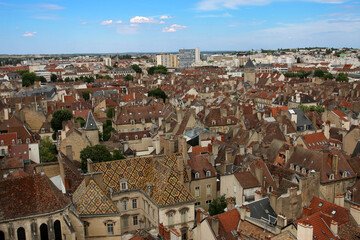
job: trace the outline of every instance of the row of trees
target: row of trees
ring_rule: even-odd
[[[285,77],[298,77],[302,79],[306,78],[310,75],[311,75],[312,72],[311,71],[307,71],[301,70],[297,72],[288,72],[284,73]]]
[[[325,107],[323,106],[312,106],[300,105],[297,107],[305,112],[310,112],[308,111],[315,112],[313,111],[320,113],[324,112],[325,111]]]

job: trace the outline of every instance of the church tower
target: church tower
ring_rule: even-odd
[[[91,111],[89,111],[86,121],[85,128],[85,133],[86,135],[89,139],[92,145],[93,146],[99,144],[99,129],[96,123],[96,121]]]
[[[254,85],[256,83],[255,70],[255,66],[250,58],[246,64],[245,63],[244,70],[244,81],[250,83],[248,84]]]

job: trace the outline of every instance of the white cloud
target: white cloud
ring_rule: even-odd
[[[162,32],[175,32],[179,30],[181,30],[187,28],[187,26],[186,26],[175,24],[171,25],[170,27],[166,27],[162,29]]]
[[[128,25],[119,25],[119,27],[117,29],[117,33],[123,35],[137,34],[139,31],[138,25],[136,24],[132,24]]]
[[[62,10],[66,8],[64,7],[59,5],[53,4],[40,4],[38,5],[41,9],[42,8],[46,10]]]
[[[88,24],[86,21],[84,21],[82,22],[80,23],[84,25]]]
[[[197,9],[207,11],[223,9],[236,9],[240,6],[250,6],[248,5],[256,6],[260,6],[269,4],[273,2],[286,1],[294,1],[292,0],[203,0],[197,4]],[[320,3],[335,4],[340,4],[345,2],[349,0],[296,0],[299,1],[316,2]]]
[[[121,24],[122,22],[122,20],[119,20],[114,23]]]
[[[108,25],[113,23],[113,20],[106,20],[102,22],[101,21],[101,25]]]
[[[165,24],[167,22],[163,21],[160,21],[159,24]]]
[[[164,15],[159,18],[165,20],[167,19],[170,19],[175,18],[167,15]]]
[[[23,34],[23,37],[34,37],[37,32],[27,32]]]
[[[152,18],[141,16],[136,16],[130,19],[130,23],[135,23],[139,24],[148,23],[159,23],[158,21]]]

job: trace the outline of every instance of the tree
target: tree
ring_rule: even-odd
[[[26,87],[33,85],[36,79],[36,77],[35,73],[32,73],[26,72],[22,74],[22,84],[25,88]]]
[[[342,73],[338,74],[338,76],[336,77],[336,81],[343,82],[348,82],[349,80],[348,75],[343,73]]]
[[[77,117],[79,118],[76,118],[75,122],[78,123],[76,122],[80,122],[80,126],[83,127],[85,126],[86,122],[82,117]]]
[[[168,72],[167,73],[167,68],[165,66],[161,65],[157,66],[154,66],[149,68],[148,70],[148,74],[152,75],[155,74],[167,74]]]
[[[142,69],[138,66],[140,65],[134,64],[130,66],[136,73],[142,73]]]
[[[301,63],[301,60],[299,56],[297,59],[297,63]]]
[[[211,216],[213,216],[219,214],[224,213],[224,210],[227,206],[227,200],[225,196],[226,195],[222,195],[222,196],[215,199],[210,203],[209,208],[208,210]]]
[[[131,75],[129,74],[125,76],[125,80],[128,81],[133,81],[134,77]]]
[[[51,74],[51,82],[57,82],[57,75],[53,74]]]
[[[83,171],[83,172],[87,172],[87,159],[91,159],[91,160],[93,163],[104,162],[113,160],[112,156],[108,149],[103,145],[98,145],[100,144],[93,146],[88,146],[80,152],[81,163],[81,167]]]
[[[40,155],[41,162],[56,162],[57,160],[57,150],[55,144],[54,145],[48,136],[47,137],[41,140]]]
[[[82,96],[86,102],[87,101],[90,99],[90,94],[91,92],[87,90],[88,91],[84,91],[82,94]]]
[[[113,129],[111,120],[106,120],[106,122],[103,126],[103,135],[102,137],[103,141],[108,141],[110,139],[111,135],[112,132],[116,132],[114,128]]]
[[[164,91],[160,88],[155,89],[150,91],[148,91],[148,95],[149,97],[162,98],[165,103],[165,99],[168,98],[168,97]]]
[[[110,107],[108,110],[106,116],[107,114],[107,118],[113,118],[114,117],[115,109],[114,107]]]
[[[317,77],[321,78],[325,76],[325,75],[324,71],[320,69],[316,69],[314,72],[314,76]]]
[[[335,77],[330,73],[326,73],[324,76],[325,81],[326,80],[328,79],[332,79]]]
[[[54,132],[53,137],[54,141],[56,138],[56,133],[57,131],[62,129],[62,122],[64,121],[71,120],[73,116],[72,115],[69,110],[56,110],[53,114],[52,118],[50,124],[51,122],[51,128],[52,128]]]
[[[120,150],[114,150],[113,153],[113,160],[116,160],[125,159],[125,158],[123,154]]]
[[[38,76],[37,78],[36,76],[36,81],[40,81],[42,83],[46,83],[47,82],[46,78],[42,76]]]

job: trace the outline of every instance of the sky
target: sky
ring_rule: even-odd
[[[254,49],[267,49],[309,47],[347,47],[360,48],[360,0],[202,0],[182,0],[178,1],[152,0],[45,0],[0,0],[0,54],[50,54],[73,53],[113,53],[136,52],[174,52],[181,48],[192,48],[199,47],[203,51],[238,51]]]

